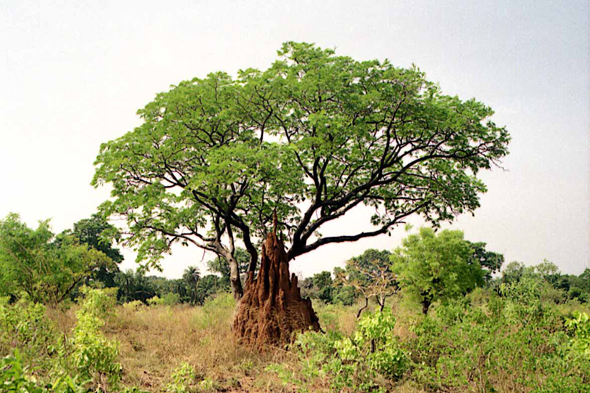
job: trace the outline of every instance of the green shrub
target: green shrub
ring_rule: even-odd
[[[590,358],[590,317],[585,313],[576,311],[572,318],[568,318],[565,324],[567,328],[573,336],[571,343],[574,350],[587,357]]]
[[[144,303],[138,300],[127,302],[122,305],[125,310],[134,311],[138,311],[145,307]],[[160,299],[156,295],[156,297],[148,299],[148,304],[150,305],[159,304],[157,303]],[[156,300],[151,300],[154,299]]]
[[[117,387],[121,379],[122,369],[117,360],[119,353],[119,343],[108,340],[100,330],[105,324],[105,318],[109,317],[116,302],[116,294],[115,290],[83,288],[84,300],[80,302],[80,307],[76,314],[77,322],[70,339],[62,339],[60,350],[60,361],[56,366],[57,370],[68,370],[90,385],[98,388]]]
[[[17,348],[12,355],[7,356],[0,360],[0,388],[2,392],[17,392],[40,393],[44,391],[41,387],[38,387],[36,383],[31,378],[26,376],[28,373],[28,367],[23,364],[22,358]]]
[[[590,381],[590,363],[568,350],[568,338],[562,330],[560,319],[555,310],[540,303],[539,297],[534,296],[536,287],[526,282],[523,288],[510,288],[504,299],[491,297],[482,307],[475,307],[463,300],[437,305],[435,317],[427,317],[416,320],[410,328],[417,337],[404,343],[406,350],[412,354],[414,368],[410,378],[428,390],[470,392],[491,391],[580,392]]]
[[[52,383],[44,384],[37,380],[37,378],[31,376],[29,366],[25,364],[18,349],[14,349],[13,355],[10,355],[0,360],[0,386],[2,392],[25,393],[86,393],[88,389],[84,388],[85,383],[78,383],[77,378],[73,378],[63,372],[62,371]]]
[[[202,312],[197,315],[191,322],[200,329],[206,329],[212,326],[216,326],[228,320],[235,311],[235,301],[233,297],[230,293],[223,292],[208,298],[202,308]]]
[[[166,393],[187,393],[195,390],[190,388],[195,385],[196,376],[195,372],[193,368],[189,363],[183,362],[179,367],[174,370],[170,378],[170,383],[166,387]]]
[[[180,302],[180,294],[176,293],[169,292],[169,293],[164,294],[162,298],[162,304],[169,306],[179,304]]]
[[[315,332],[309,332],[300,335],[292,347],[298,352],[302,369],[301,374],[302,378],[294,378],[292,382],[304,387],[308,382],[317,378],[329,380],[331,387],[335,392],[341,390],[362,392],[377,391],[385,391],[390,384],[403,376],[409,367],[409,359],[406,353],[400,346],[397,337],[392,333],[395,326],[395,319],[389,310],[382,312],[368,313],[359,321],[357,329],[350,338],[333,331],[326,334]]]
[[[0,355],[7,355],[12,352],[12,348],[19,348],[26,358],[31,357],[39,358],[47,355],[51,348],[56,342],[57,332],[54,324],[45,317],[46,308],[41,304],[30,302],[25,295],[17,303],[10,305],[7,297],[0,297]]]

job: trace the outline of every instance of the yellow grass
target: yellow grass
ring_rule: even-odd
[[[269,349],[265,354],[235,344],[231,329],[235,305],[230,296],[225,294],[203,307],[192,307],[184,305],[166,306],[117,306],[104,329],[106,336],[120,343],[120,362],[123,368],[123,385],[134,386],[148,392],[165,392],[174,371],[184,362],[192,366],[199,381],[206,381],[208,387],[198,391],[247,392],[298,392],[297,387],[284,382],[275,372],[265,369],[272,364],[281,364],[286,369],[296,374],[301,366],[294,354],[281,349]],[[321,304],[317,301],[314,305],[323,330],[336,330],[350,335],[355,329],[357,305],[348,307]],[[61,331],[67,334],[75,324],[75,307],[66,311],[49,310],[48,314],[57,324]],[[318,380],[315,385],[307,387],[310,392],[330,392],[329,386]],[[398,392],[416,392],[420,391],[409,387],[402,387]],[[402,325],[400,333],[407,334]]]

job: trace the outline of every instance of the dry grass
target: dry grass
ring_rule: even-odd
[[[270,349],[263,353],[240,346],[235,343],[231,329],[235,305],[230,295],[223,295],[202,307],[192,307],[184,305],[168,306],[133,307],[117,306],[107,323],[104,330],[108,337],[120,343],[120,362],[123,368],[123,385],[134,386],[149,392],[164,392],[172,374],[183,362],[190,364],[195,371],[198,380],[209,381],[212,388],[202,391],[243,392],[298,392],[297,388],[283,382],[275,372],[265,369],[272,364],[282,364],[285,369],[297,374],[300,364],[293,353],[279,349]],[[321,304],[317,301],[314,305],[324,330],[337,330],[350,335],[355,329],[357,305],[348,307]],[[68,310],[48,310],[48,314],[56,323],[61,331],[67,334],[75,324],[75,307]],[[312,392],[330,392],[329,386],[318,379],[315,386],[306,387]],[[415,392],[420,391],[405,385],[396,391],[403,392]]]
[[[122,307],[117,308],[116,318],[110,321],[106,329],[107,335],[121,343],[120,361],[124,369],[123,384],[136,387],[152,392],[164,391],[172,373],[183,362],[189,363],[194,369],[198,379],[210,381],[214,391],[235,392],[295,392],[293,387],[285,386],[274,373],[265,371],[266,366],[273,363],[281,363],[296,362],[292,355],[279,349],[270,350],[263,354],[235,344],[231,330],[231,324],[235,307],[230,297],[223,296],[217,301],[204,307],[172,306],[141,307],[135,310]]]

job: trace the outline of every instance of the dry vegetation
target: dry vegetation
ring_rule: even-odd
[[[199,380],[208,382],[202,386],[210,386],[209,391],[238,392],[294,392],[297,388],[285,384],[274,372],[265,369],[270,364],[283,364],[295,372],[299,366],[294,355],[287,351],[273,348],[261,353],[236,344],[230,327],[235,309],[233,298],[228,294],[222,294],[202,307],[193,307],[185,305],[165,306],[117,306],[113,317],[108,320],[105,330],[108,337],[120,343],[120,362],[123,367],[123,384],[152,392],[165,391],[171,375],[184,362],[191,364]],[[356,306],[348,307],[319,304],[315,306],[323,328],[327,330],[338,330],[349,335],[354,330]],[[55,321],[63,333],[70,332],[75,323],[75,307],[68,310],[48,310],[49,317]],[[329,391],[328,385],[314,387],[312,391]]]
[[[294,349],[268,348],[262,352],[236,344],[231,327],[236,306],[233,297],[227,293],[217,294],[200,307],[181,305],[144,305],[140,301],[105,307],[108,296],[97,289],[88,292],[86,300],[69,308],[56,309],[25,302],[13,306],[3,303],[3,323],[13,330],[4,335],[2,354],[9,354],[13,346],[22,349],[30,375],[38,380],[55,380],[55,372],[61,369],[80,374],[86,365],[115,354],[115,358],[108,357],[107,370],[96,368],[98,378],[91,389],[55,390],[61,392],[95,391],[93,386],[106,387],[103,391],[132,393],[147,392],[184,393],[217,392],[400,392],[446,391],[451,392],[590,392],[590,362],[588,307],[575,301],[557,305],[513,296],[529,293],[523,281],[503,298],[490,291],[478,289],[463,299],[434,307],[428,317],[421,315],[419,303],[397,294],[391,300],[382,314],[369,309],[361,320],[354,319],[359,306],[325,305],[316,300],[314,307],[327,334],[311,333],[300,336]],[[88,326],[83,311],[103,313],[106,323],[99,334]],[[93,353],[84,363],[71,364],[83,350],[112,345],[119,350]],[[65,353],[56,353],[49,347],[62,346],[64,336],[69,344]],[[118,379],[105,385],[103,380],[111,374]],[[78,341],[87,330],[92,341]],[[4,377],[10,377],[10,366],[4,366]],[[52,390],[21,390],[25,392],[55,392]],[[16,376],[7,382],[23,381]],[[377,363],[384,355],[387,363]],[[53,322],[49,323],[43,313]]]

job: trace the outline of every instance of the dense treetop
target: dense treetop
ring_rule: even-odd
[[[282,234],[286,237],[290,259],[326,244],[354,240],[386,233],[410,215],[418,214],[434,225],[479,207],[478,195],[487,189],[476,176],[480,169],[489,169],[507,154],[508,132],[489,120],[494,111],[480,102],[445,95],[416,68],[398,68],[386,60],[359,61],[310,44],[289,42],[282,46],[279,59],[264,71],[249,69],[241,71],[235,79],[222,72],[182,82],[163,93],[139,111],[144,123],[118,139],[103,144],[96,161],[95,187],[108,182],[112,187],[112,198],[100,207],[105,216],[120,215],[127,221],[126,242],[139,248],[139,259],[155,263],[174,242],[191,243],[231,260],[235,252],[237,238],[243,242],[255,267],[258,243],[272,221],[272,212],[276,209]],[[373,230],[322,237],[319,231],[323,225],[342,216],[360,204],[374,207]]]

